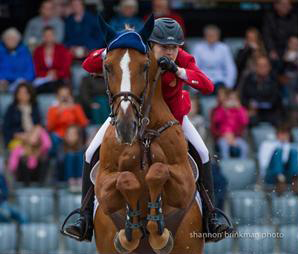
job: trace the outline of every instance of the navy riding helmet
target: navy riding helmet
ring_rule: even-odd
[[[173,19],[169,18],[160,18],[155,20],[154,28],[152,33],[149,39],[149,41],[164,45],[178,45],[180,46],[184,44],[184,34],[182,29],[178,22]]]

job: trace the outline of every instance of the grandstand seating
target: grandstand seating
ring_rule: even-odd
[[[261,192],[249,191],[234,191],[230,193],[229,197],[231,209],[231,216],[235,225],[255,225],[266,224],[267,222],[266,220],[268,216],[269,208],[265,198],[265,194]]]
[[[239,246],[239,252],[244,254],[245,253],[253,253],[272,254],[274,251],[275,243],[275,239],[274,237],[270,237],[269,233],[275,233],[275,229],[273,226],[269,226],[265,225],[266,226],[243,226],[238,228],[238,231],[241,237],[240,236],[238,240]],[[264,234],[264,236],[261,235]]]
[[[272,200],[272,212],[274,220],[275,223],[284,224],[297,224],[298,222],[298,200],[297,196],[291,195],[284,195],[280,197],[273,195]]]
[[[80,207],[81,205],[81,195],[79,195],[71,194],[63,190],[58,193],[58,199],[59,217],[60,222],[62,223],[66,216],[72,211]],[[75,217],[71,219],[75,220]],[[73,221],[68,221],[71,222]]]
[[[53,195],[54,191],[53,189],[39,188],[21,188],[16,191],[16,198],[18,206],[23,213],[27,216],[30,222],[52,222],[54,218],[54,199]]]
[[[241,190],[251,188],[256,181],[256,163],[251,159],[244,160],[240,159],[225,159],[227,160],[222,160],[220,161],[221,169],[223,174],[226,178],[228,182],[228,189],[231,190]]]
[[[292,254],[297,254],[298,246],[298,229],[297,220],[296,223],[294,225],[286,226],[282,226],[280,229],[280,233],[281,233],[283,237],[281,237],[281,251],[285,253]]]
[[[11,223],[0,223],[0,254],[14,254],[16,251],[17,242],[17,238],[16,225]]]
[[[55,95],[51,94],[42,94],[37,97],[37,101],[39,106],[41,117],[45,124],[46,122],[46,117],[48,110],[48,108],[54,104],[56,100],[56,99]]]
[[[210,254],[221,254],[223,253],[228,254],[232,253],[233,242],[232,238],[229,238],[225,239],[216,243],[210,243],[206,244],[205,252],[203,253]]]
[[[252,136],[254,144],[256,149],[258,149],[263,141],[268,140],[274,140],[276,136],[276,133],[274,127],[268,124],[263,124],[252,128],[251,133],[252,131]]]
[[[85,242],[79,242],[69,238],[65,238],[65,245],[66,249],[70,251],[73,254],[83,254],[81,253],[88,254],[92,254],[96,253],[96,246],[93,237],[93,241],[91,243]]]
[[[12,101],[12,99],[13,99],[11,94],[1,94],[0,92],[0,126],[1,126],[3,119],[4,116],[7,109],[7,108]]]
[[[58,249],[59,245],[59,232],[56,224],[36,223],[32,223],[30,224],[26,224],[21,226],[21,240],[20,247],[21,253],[31,254],[47,254]]]

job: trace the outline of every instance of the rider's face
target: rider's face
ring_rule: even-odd
[[[177,45],[168,45],[154,44],[153,48],[154,54],[156,59],[158,59],[163,56],[167,56],[168,57],[172,60],[175,61],[177,57],[178,53],[179,46]]]

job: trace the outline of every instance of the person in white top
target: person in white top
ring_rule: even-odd
[[[217,26],[211,25],[207,25],[204,29],[204,40],[196,45],[193,49],[192,55],[195,57],[197,64],[200,68],[212,81],[217,88],[222,85],[228,88],[233,88],[237,77],[237,71],[235,63],[231,52],[228,46],[224,43],[220,41],[220,30]]]
[[[272,184],[276,186],[276,191],[279,196],[287,189],[287,184],[291,184],[293,192],[298,196],[298,154],[297,145],[291,142],[291,130],[285,125],[281,125],[277,130],[277,140],[264,141],[261,145],[258,155],[259,162],[260,166],[260,173],[266,184]]]

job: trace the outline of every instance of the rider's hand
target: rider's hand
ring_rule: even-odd
[[[162,68],[160,69],[168,71],[175,73],[178,71],[178,68],[174,61],[173,61],[167,57],[165,56],[161,57],[158,61],[158,65]]]

